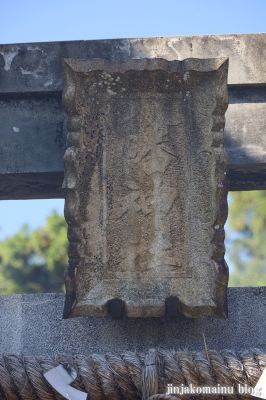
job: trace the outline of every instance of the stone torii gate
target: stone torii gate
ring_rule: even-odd
[[[0,45],[0,199],[28,199],[63,198],[63,157],[66,147],[66,115],[62,106],[63,77],[61,59],[66,58],[87,59],[100,58],[112,61],[123,61],[134,58],[163,58],[170,61],[175,59],[229,57],[229,75],[228,79],[229,105],[226,115],[225,144],[228,160],[229,190],[264,190],[266,186],[266,139],[265,135],[266,87],[266,34],[251,34],[247,35],[233,35],[132,39]],[[87,355],[93,353],[117,352],[123,350],[145,350],[151,347],[203,349],[202,332],[206,336],[207,346],[218,350],[228,348],[239,350],[255,347],[265,350],[265,318],[266,292],[264,288],[229,288],[228,293],[229,319],[221,320],[212,318],[190,319],[183,316],[175,320],[164,318],[135,319],[125,318],[120,321],[114,321],[109,317],[83,317],[62,321],[64,294],[9,295],[0,297],[0,353],[32,355],[65,353],[72,354],[77,353]]]

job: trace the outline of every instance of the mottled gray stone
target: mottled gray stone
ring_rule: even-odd
[[[213,316],[225,318],[227,314],[226,293],[228,270],[224,257],[224,225],[227,215],[227,183],[226,174],[227,160],[224,148],[224,114],[228,105],[227,82],[227,58],[212,59],[189,59],[182,61],[167,61],[163,59],[142,59],[123,62],[111,62],[104,60],[64,60],[65,84],[63,98],[68,117],[68,148],[65,154],[65,174],[64,187],[66,191],[65,214],[69,227],[69,263],[65,274],[67,290],[65,317],[72,317],[80,315],[103,316],[107,314],[110,300],[121,299],[126,315],[132,317],[158,317],[168,313],[180,312],[189,317]]]
[[[120,321],[114,321],[109,316],[104,318],[92,317],[80,317],[66,320],[62,319],[65,295],[61,294],[12,295],[0,296],[0,354],[21,354],[37,356],[43,354],[52,355],[60,353],[88,355],[94,353],[114,353],[125,350],[138,351],[144,351],[153,347],[172,349],[204,350],[203,332],[206,338],[207,348],[216,350],[229,349],[239,351],[254,348],[259,348],[266,352],[265,334],[266,328],[266,288],[228,288],[228,302],[229,306],[228,319],[205,318],[193,319],[182,316],[178,319],[172,320],[165,318],[125,318]]]
[[[63,90],[63,80],[61,58],[87,59],[100,58],[121,61],[136,58],[163,58],[169,60],[182,60],[186,58],[205,58],[230,57],[230,64],[228,80],[229,85],[265,84],[266,78],[266,68],[265,61],[266,33],[254,34],[235,34],[161,37],[117,39],[82,41],[67,41],[63,42],[7,44],[0,45],[0,93],[37,92],[57,92]]]
[[[265,62],[266,34],[217,35],[126,39],[12,44],[0,45],[0,153],[2,161],[0,167],[0,199],[63,198],[64,194],[61,188],[63,177],[63,155],[66,144],[66,116],[63,110],[61,98],[63,89],[62,58],[84,58],[88,59],[99,58],[121,61],[136,57],[163,57],[169,60],[190,57],[208,58],[225,56],[230,58],[229,67],[229,106],[226,116],[225,145],[228,156],[229,186],[230,190],[250,190],[266,188],[266,137],[265,133],[266,91],[266,66]],[[14,132],[12,127],[19,128],[19,132]]]
[[[1,137],[0,148],[0,156],[1,162],[0,173],[23,173],[31,171],[37,173],[45,171],[50,172],[60,171],[62,167],[62,161],[66,145],[66,117],[62,117],[62,109],[61,100],[58,96],[53,98],[35,98],[37,99],[27,98],[21,99],[15,98],[11,98],[7,101],[0,101],[0,111],[1,133],[5,134],[5,138]],[[14,118],[10,118],[11,113],[15,110]],[[51,146],[53,150],[52,154],[53,158],[51,161]],[[23,161],[22,166],[19,160]]]

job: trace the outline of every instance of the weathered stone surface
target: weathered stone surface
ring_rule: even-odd
[[[105,60],[64,60],[66,82],[63,97],[68,117],[68,149],[65,155],[65,181],[66,195],[65,214],[69,227],[69,263],[66,273],[67,297],[64,316],[71,317],[80,315],[103,316],[108,313],[108,302],[114,299],[123,299],[126,315],[132,317],[157,317],[165,315],[165,300],[174,297],[180,299],[176,306],[179,312],[191,317],[207,316],[226,317],[226,292],[228,273],[224,257],[224,225],[227,214],[226,154],[223,146],[224,114],[228,105],[227,86],[227,58],[205,60],[191,59],[170,62],[162,59],[131,60],[126,62],[109,62]]]
[[[163,37],[128,39],[16,44],[0,45],[0,154],[1,158],[0,169],[0,199],[23,199],[64,197],[62,187],[63,173],[63,158],[66,142],[66,116],[63,110],[61,98],[63,89],[62,58],[84,58],[88,59],[101,58],[110,60],[123,61],[136,57],[161,57],[168,60],[183,59],[188,57],[205,58],[227,56],[230,60],[228,75],[229,93],[229,106],[226,114],[225,145],[228,157],[229,190],[243,190],[266,189],[266,142],[265,127],[266,95],[266,66],[265,62],[266,34],[258,34],[190,36],[178,37]],[[20,129],[13,132],[13,127]]]
[[[32,355],[36,356],[45,355],[67,354],[71,355],[78,354],[86,356],[96,353],[101,354],[129,351],[141,351],[145,352],[150,348],[172,349],[176,350],[185,349],[199,351],[204,350],[203,333],[204,333],[208,349],[241,351],[256,348],[266,351],[265,335],[266,325],[266,287],[240,287],[236,288],[228,288],[228,319],[219,319],[210,317],[194,319],[181,315],[178,319],[172,320],[167,317],[157,318],[138,318],[134,319],[126,317],[119,321],[115,321],[109,316],[103,317],[82,317],[63,320],[62,316],[65,294],[42,294],[6,295],[0,296],[0,354]]]
[[[63,168],[63,156],[66,149],[66,138],[67,134],[66,117],[60,94],[55,96],[44,96],[24,98],[19,97],[15,99],[7,96],[0,103],[0,154],[1,158],[0,169],[0,199],[64,198],[62,187],[64,173]],[[229,190],[243,190],[266,189],[266,138],[264,134],[266,127],[265,115],[266,111],[266,86],[229,87],[229,104],[226,114],[225,139],[225,147],[228,159]],[[14,132],[13,127],[18,128],[19,132]]]
[[[0,157],[1,161],[0,170],[0,174],[9,174],[20,173],[54,172],[62,170],[62,161],[64,153],[66,149],[66,116],[62,115],[62,111],[61,96],[55,96],[51,98],[39,96],[39,98],[18,98],[10,97],[0,102],[0,119],[1,123],[0,134]]]
[[[189,36],[158,37],[80,41],[49,42],[10,44],[0,44],[0,93],[42,92],[61,91],[63,87],[63,80],[61,58],[88,59],[103,58],[111,61],[115,60],[124,61],[135,57],[156,58],[160,57],[169,60],[182,60],[186,58],[205,58],[230,57],[230,66],[228,76],[228,85],[252,85],[265,84],[266,78],[266,67],[265,63],[266,49],[266,33],[250,34],[205,35]]]

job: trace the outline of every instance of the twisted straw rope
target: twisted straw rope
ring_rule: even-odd
[[[60,400],[64,399],[46,381],[43,374],[61,363],[68,363],[76,369],[78,376],[71,386],[88,393],[88,400],[135,400],[139,399],[146,400],[177,400],[174,395],[166,395],[167,383],[176,386],[187,385],[200,386],[229,386],[235,388],[235,393],[229,397],[233,400],[248,398],[248,394],[238,395],[237,390],[237,384],[254,387],[266,365],[266,354],[257,349],[236,353],[229,350],[219,351],[209,350],[205,352],[171,351],[150,349],[147,354],[130,352],[115,354],[98,355],[94,354],[89,357],[59,355],[54,357],[48,356],[41,356],[37,357],[9,355],[0,358],[0,400]],[[209,399],[223,399],[221,395],[211,395]],[[187,400],[193,396],[184,393],[182,399]],[[208,395],[203,397],[208,399]]]

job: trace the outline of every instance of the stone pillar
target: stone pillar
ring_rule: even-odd
[[[182,61],[168,61],[161,59],[135,59],[123,62],[111,62],[99,59],[91,60],[64,60],[65,85],[63,99],[68,116],[68,148],[65,155],[65,175],[64,186],[66,193],[65,215],[68,223],[69,251],[69,262],[65,275],[67,290],[64,317],[72,317],[82,315],[103,316],[110,312],[119,318],[123,313],[130,317],[158,317],[167,314],[173,317],[180,313],[190,317],[214,316],[227,317],[226,293],[228,276],[228,269],[224,259],[224,225],[227,215],[226,155],[224,148],[224,114],[228,105],[227,86],[227,74],[228,62],[226,58],[213,59],[189,59]]]

